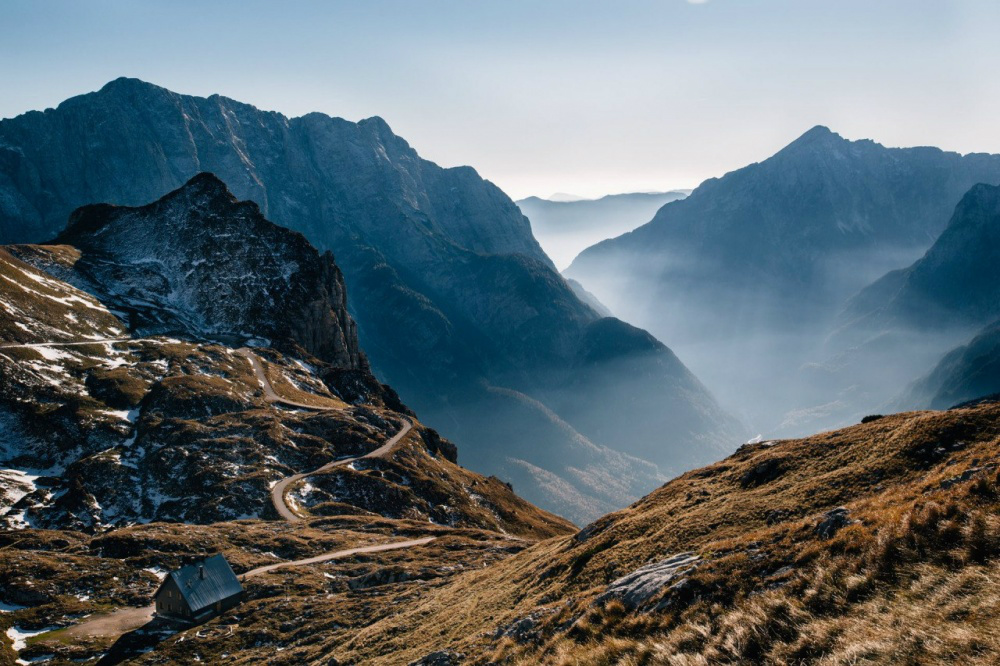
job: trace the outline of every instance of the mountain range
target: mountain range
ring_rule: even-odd
[[[824,127],[815,127],[768,159],[703,183],[689,197],[663,206],[649,223],[617,238],[602,242],[582,253],[566,272],[614,308],[635,298],[633,294],[613,292],[606,284],[634,285],[642,296],[697,299],[723,285],[729,293],[704,319],[733,328],[768,324],[751,319],[746,307],[732,311],[731,306],[744,300],[767,313],[793,312],[802,325],[839,307],[849,296],[900,263],[900,257],[920,255],[940,236],[956,204],[974,184],[1000,182],[1000,155],[948,153],[935,148],[886,148],[870,140],[850,141]],[[665,339],[682,340],[685,325],[660,326],[677,334]],[[642,304],[620,311],[629,318]],[[776,325],[789,325],[787,316]]]
[[[845,415],[889,398],[866,391],[864,378],[838,376],[843,359],[833,358],[845,348],[825,344],[830,333],[843,324],[837,318],[847,300],[890,271],[916,261],[945,230],[957,204],[978,183],[1000,183],[1000,156],[983,154],[958,155],[933,148],[887,148],[870,140],[850,141],[823,127],[815,127],[769,158],[702,184],[687,198],[664,205],[646,226],[586,249],[565,272],[618,315],[643,327],[670,343],[725,406],[738,411],[757,431],[798,434],[843,423]],[[899,376],[888,382],[898,387]]]
[[[796,344],[828,358],[798,369],[814,381],[800,400],[841,390],[828,414],[844,421],[876,393],[860,369],[903,375],[892,359],[962,341],[915,384],[895,383],[906,399],[949,410],[866,415],[860,422],[797,439],[756,438],[715,462],[664,480],[666,466],[694,467],[736,428],[686,366],[649,332],[598,312],[599,300],[558,275],[509,201],[468,169],[444,170],[423,161],[377,120],[354,124],[320,116],[291,120],[220,98],[188,98],[126,79],[66,107],[1,123],[3,228],[12,236],[40,236],[0,246],[0,655],[2,663],[276,664],[452,666],[514,664],[996,664],[1000,658],[994,582],[1000,574],[1000,403],[995,393],[1000,343],[995,283],[1000,187],[972,183],[945,207],[951,184],[994,158],[890,150],[878,169],[864,161],[882,152],[813,130],[793,151],[792,168],[745,180],[773,192],[785,179],[845,186],[790,211],[813,209],[819,229],[794,231],[810,252],[894,265],[886,275],[835,278],[819,268],[796,281],[781,271],[807,263],[794,247],[744,275],[734,289],[789,299],[770,309],[810,321],[753,320],[728,341],[740,351],[739,338],[787,332],[769,342],[797,361]],[[168,572],[212,554],[224,555],[244,590],[237,604],[191,626],[153,615],[150,599]],[[925,247],[891,210],[911,211],[924,193],[934,201]],[[259,197],[242,200],[208,164],[226,167],[234,152]],[[56,223],[59,208],[93,188],[131,192],[129,202],[85,203]],[[472,455],[428,425],[410,394],[472,442]],[[620,507],[578,527],[516,495],[509,479],[578,520]],[[193,159],[195,173],[161,194],[138,201],[122,165],[133,165],[134,182],[154,190],[184,173]],[[747,380],[763,396],[785,377],[772,368]],[[834,233],[824,227],[850,210],[875,216]],[[190,141],[164,138],[176,112],[185,120]],[[302,232],[274,223],[271,210],[298,214]],[[859,288],[838,317],[833,296],[856,282]],[[504,475],[486,477],[459,464],[468,457]],[[901,174],[936,191],[916,194],[893,179]],[[384,382],[388,366],[405,381],[406,391]],[[76,159],[80,173],[61,165],[59,149]],[[744,230],[743,242],[766,244],[768,237]],[[746,199],[722,190],[717,205]],[[748,211],[726,210],[723,218],[747,219]],[[121,122],[102,130],[101,111]],[[859,195],[860,183],[890,191]],[[390,351],[367,345],[398,338]],[[627,507],[623,501],[659,483]]]
[[[467,167],[444,169],[424,160],[379,117],[355,123],[315,113],[292,119],[218,96],[188,97],[133,79],[117,79],[99,91],[67,100],[56,108],[0,121],[0,241],[25,243],[46,240],[60,232],[73,209],[97,201],[133,206],[156,200],[203,170],[213,172],[240,198],[254,201],[270,220],[300,232],[321,251],[333,251],[344,277],[359,338],[375,374],[442,432],[461,441],[468,465],[512,480],[526,497],[580,521],[627,503],[661,481],[664,473],[707,462],[739,440],[740,428],[668,349],[644,331],[602,316],[579,299],[532,237],[529,222],[500,190]],[[594,462],[578,467],[573,461],[582,445]],[[515,427],[518,422],[547,423],[545,428]],[[610,469],[619,482],[605,482]]]

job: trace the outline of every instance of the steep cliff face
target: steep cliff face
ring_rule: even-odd
[[[900,328],[912,328],[928,330],[967,326],[981,326],[1000,316],[1000,273],[997,269],[1000,264],[1000,187],[983,184],[978,184],[968,191],[955,208],[947,227],[924,256],[907,268],[890,272],[859,293],[848,305],[842,317],[847,328],[869,332]]]
[[[484,471],[496,471],[490,406],[498,407],[490,387],[510,389],[540,399],[563,384],[583,386],[578,398],[550,406],[599,447],[629,453],[642,448],[658,466],[673,466],[679,452],[692,451],[704,463],[742,435],[707,391],[674,363],[652,364],[662,375],[653,385],[671,388],[650,398],[669,409],[643,414],[624,393],[632,378],[615,374],[637,360],[630,347],[604,337],[605,353],[584,357],[583,348],[592,346],[587,330],[601,317],[573,293],[533,238],[528,222],[509,198],[469,167],[443,169],[423,159],[378,117],[354,123],[316,113],[292,119],[220,97],[200,98],[180,95],[140,81],[119,78],[100,91],[68,100],[57,108],[0,121],[0,238],[22,242],[51,239],[74,208],[97,200],[134,207],[175,190],[201,170],[216,173],[239,198],[255,201],[268,219],[301,232],[320,250],[333,250],[345,277],[360,340],[378,377],[393,386],[429,422],[451,436],[461,435],[465,460],[482,462]],[[537,453],[562,451],[568,461],[576,439],[528,435],[519,462],[538,467]],[[605,493],[598,482],[575,477],[561,470],[547,470],[585,496],[595,498]],[[627,502],[656,483],[641,461],[632,476],[647,482],[623,500]],[[597,371],[621,400],[611,401],[586,379]],[[553,497],[544,484],[518,489],[542,504]],[[298,330],[296,340],[305,345],[309,334]],[[604,463],[610,467],[617,458],[610,450]],[[583,521],[597,513],[575,514]],[[653,346],[653,355],[670,351]],[[619,505],[601,504],[599,512]],[[213,313],[223,307],[209,302]]]
[[[302,235],[277,226],[265,219],[254,202],[239,202],[216,176],[204,173],[154,203],[136,208],[99,204],[80,208],[71,215],[68,227],[52,244],[73,246],[80,254],[66,278],[101,295],[102,301],[127,314],[132,331],[141,334],[188,333],[202,336],[235,335],[297,344],[311,354],[342,368],[361,369],[367,365],[358,343],[356,327],[348,312],[344,280],[330,253],[319,254]],[[23,257],[43,265],[41,253],[25,251]]]

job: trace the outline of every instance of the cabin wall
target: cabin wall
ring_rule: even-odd
[[[166,582],[162,585],[155,598],[154,602],[156,613],[161,615],[186,619],[191,619],[191,612],[179,589],[172,579],[168,578]]]

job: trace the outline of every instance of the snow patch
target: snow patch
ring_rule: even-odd
[[[72,355],[68,353],[52,347],[41,344],[26,346],[38,352],[44,359],[51,361],[59,361],[72,358]]]
[[[27,647],[27,639],[56,629],[59,627],[48,627],[36,630],[22,629],[17,626],[12,626],[6,631],[7,635],[11,640],[13,644],[13,651],[18,652]],[[17,660],[21,663],[28,663],[21,660]]]
[[[33,475],[21,470],[13,469],[0,469],[0,490],[3,494],[5,505],[7,502],[11,505],[5,508],[0,508],[0,515],[6,514],[10,509],[10,507],[17,503],[20,499],[33,492],[37,487],[35,482],[39,477],[39,475]]]

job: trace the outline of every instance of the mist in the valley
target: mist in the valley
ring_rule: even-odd
[[[671,255],[626,253],[605,262],[599,274],[579,270],[568,272],[616,316],[646,329],[670,347],[730,412],[739,418],[749,435],[776,437],[801,436],[858,422],[865,414],[926,407],[927,397],[906,389],[931,370],[945,353],[970,339],[974,330],[961,326],[937,331],[885,330],[852,320],[844,309],[850,298],[889,271],[906,267],[923,254],[927,247],[908,247],[838,253],[813,262],[810,276],[791,275],[777,284],[756,276],[751,258],[743,271],[730,266],[711,265],[693,253],[679,251]]]
[[[597,199],[557,200],[530,197],[517,201],[519,208],[530,219],[532,232],[559,270],[565,269],[579,253],[588,247],[608,238],[628,232],[649,221],[660,207],[669,202],[681,199],[688,195],[690,190],[674,190],[665,192],[642,192],[608,195]]]

